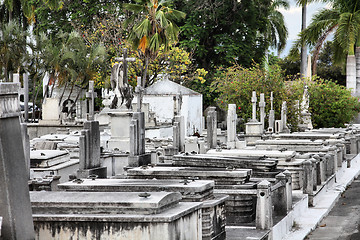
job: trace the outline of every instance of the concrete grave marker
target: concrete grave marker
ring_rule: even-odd
[[[14,240],[17,239],[35,239],[34,232],[29,194],[27,181],[29,175],[26,169],[22,140],[19,117],[20,113],[18,95],[18,84],[8,83],[1,83],[0,86],[0,171],[0,215],[3,219],[2,223],[1,236],[4,239]]]

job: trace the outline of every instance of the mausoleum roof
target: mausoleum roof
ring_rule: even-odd
[[[201,94],[197,92],[183,86],[167,79],[163,79],[165,80],[159,80],[152,85],[146,88],[145,90],[145,94],[148,95],[174,95],[178,94],[187,95],[201,95]]]

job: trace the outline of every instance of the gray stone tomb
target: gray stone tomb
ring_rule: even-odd
[[[0,171],[0,216],[2,217],[1,238],[11,240],[21,239],[28,240],[34,239],[34,232],[28,188],[28,173],[27,173],[23,147],[19,120],[20,112],[18,96],[18,84],[10,83],[1,83],[0,86]]]

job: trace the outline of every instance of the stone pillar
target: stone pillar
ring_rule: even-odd
[[[143,112],[134,112],[133,117],[130,124],[130,131],[129,129],[130,135],[130,156],[128,156],[128,161],[129,167],[136,167],[149,164],[151,163],[151,153],[147,154],[145,152],[145,113]]]
[[[317,161],[316,174],[316,178],[313,180],[317,181],[315,182],[317,185],[321,185],[326,179],[325,180],[324,170],[325,168],[324,161],[321,160],[319,155],[316,154],[312,157]]]
[[[14,240],[22,239],[26,240],[35,239],[31,207],[28,186],[28,173],[26,170],[24,153],[22,141],[19,117],[20,113],[18,95],[18,84],[8,83],[1,83],[0,86],[0,170],[0,215],[2,219],[1,239]]]
[[[265,105],[266,105],[264,93],[261,93],[260,96],[259,108],[260,110],[260,121],[262,124],[263,129],[264,129],[265,121]]]
[[[313,195],[313,181],[312,166],[312,162],[309,160],[305,160],[303,164],[304,176],[304,181],[303,192],[304,194]],[[310,202],[310,198],[309,196],[309,200]]]
[[[328,179],[334,172],[334,169],[333,162],[331,158],[331,155],[330,154],[326,154],[324,157],[326,161],[327,164],[326,173]]]
[[[94,81],[89,81],[89,89],[87,93],[86,91],[86,97],[88,100],[89,105],[89,109],[88,113],[87,120],[91,121],[94,120],[94,111],[95,103],[94,101],[97,94],[94,91]]]
[[[339,168],[343,167],[342,166],[342,162],[344,157],[344,144],[340,143],[337,143],[336,146],[338,149],[339,150],[338,153],[337,161],[338,161],[337,163]]]
[[[346,85],[347,89],[351,89],[352,96],[353,95],[355,95],[356,91],[356,60],[354,55],[349,55],[347,56],[346,71]]]
[[[310,160],[312,164],[312,168],[311,169],[312,173],[313,185],[313,191],[316,191],[317,189],[317,176],[318,170],[317,170],[320,165],[320,164],[319,160],[314,159],[316,158],[311,158]]]
[[[281,126],[282,130],[282,131],[287,132],[289,132],[289,130],[287,126],[287,105],[286,101],[283,101],[281,111],[281,119],[282,125],[281,123],[282,127]]]
[[[21,131],[22,139],[23,146],[25,159],[26,171],[28,175],[27,175],[29,180],[30,178],[30,141],[28,133],[27,124],[25,123],[20,123],[21,127]]]
[[[81,134],[79,137],[79,169],[77,173],[77,178],[85,178],[93,174],[98,175],[99,178],[107,178],[106,171],[106,167],[101,167],[100,158],[100,140],[99,121],[84,121],[84,128],[81,132]]]
[[[179,152],[184,152],[185,150],[185,121],[184,116],[175,116],[175,122],[178,122],[179,124]]]
[[[266,180],[262,180],[257,186],[257,197],[256,218],[256,228],[262,230],[269,229],[273,226],[272,211],[272,202],[271,195],[270,184],[271,183]]]
[[[256,101],[257,103],[256,91],[253,91],[252,94],[251,103],[252,101],[252,117],[251,121],[257,122],[256,115]]]
[[[273,109],[273,93],[272,91],[270,97],[271,109],[269,113],[269,124],[268,131],[270,132],[274,132],[275,116],[275,111]]]
[[[353,135],[351,136],[350,137],[350,154],[358,155],[356,154],[358,153],[357,146],[357,141],[355,136]]]
[[[277,191],[277,195],[276,193],[277,198],[274,203],[274,206],[276,211],[278,215],[283,216],[287,214],[287,201],[288,201],[287,197],[288,197],[286,189],[287,180],[285,174],[281,173],[280,173],[275,176],[276,180],[277,183],[281,183],[283,186],[278,188],[276,191]]]
[[[337,152],[337,148],[334,146],[330,146],[329,148],[329,152],[333,155],[332,160],[333,160],[334,172],[336,173],[338,169],[337,160],[337,156],[338,156]]]
[[[227,147],[230,148],[235,148],[236,146],[236,139],[237,141],[236,132],[236,123],[237,119],[236,108],[236,104],[230,104],[228,105],[227,122]]]
[[[144,112],[134,112],[133,114],[133,118],[138,120],[139,126],[138,134],[140,135],[138,137],[139,141],[139,149],[138,151],[140,155],[145,153],[145,116]]]
[[[285,175],[286,181],[286,191],[287,207],[287,212],[289,212],[292,208],[292,179],[290,171],[286,170],[282,173]]]
[[[23,74],[24,91],[24,114],[25,122],[28,122],[29,118],[29,109],[28,105],[29,99],[29,91],[28,78],[28,74],[26,73]],[[33,108],[35,107],[34,105]]]
[[[177,122],[175,122],[173,128],[173,144],[174,148],[177,148],[175,149],[179,150],[180,140],[180,136],[179,123]]]
[[[130,129],[130,156],[134,156],[139,155],[139,124],[137,119],[133,119],[131,120]]]
[[[216,108],[214,107],[209,107],[209,109],[207,117],[207,136],[208,146],[211,150],[211,148],[216,148],[217,144],[217,117]]]

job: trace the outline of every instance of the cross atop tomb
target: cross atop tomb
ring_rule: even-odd
[[[137,94],[137,112],[141,112],[142,98],[142,90],[143,90],[141,86],[142,86],[142,81],[141,77],[137,77],[137,88],[136,86],[135,91]]]
[[[136,59],[134,58],[129,58],[128,55],[127,50],[125,47],[123,50],[123,56],[119,58],[115,58],[116,61],[122,62],[123,66],[123,82],[126,83],[128,82],[128,75],[127,77],[128,69],[128,62],[135,62]]]
[[[256,91],[253,91],[252,94],[251,103],[252,101],[252,120],[255,121],[256,121],[256,104],[257,102]]]
[[[89,89],[87,93],[86,91],[86,97],[88,100],[89,105],[89,109],[88,120],[94,120],[94,100],[97,95],[97,94],[94,90],[94,81],[89,81]]]
[[[271,110],[273,110],[273,92],[271,92],[270,99],[271,106]]]

